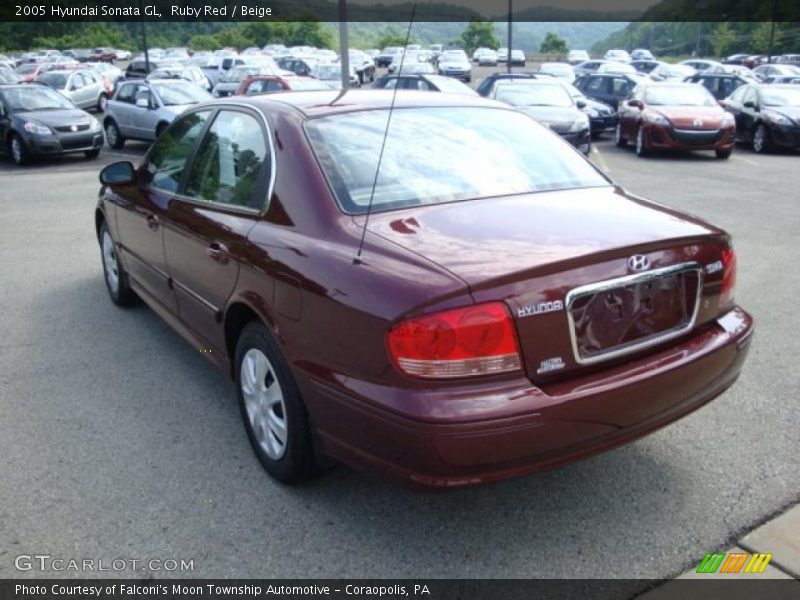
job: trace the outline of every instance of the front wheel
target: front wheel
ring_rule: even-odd
[[[753,143],[753,149],[755,152],[760,154],[768,152],[771,148],[769,137],[769,134],[765,126],[761,123],[757,128],[754,134]]]
[[[125,143],[125,139],[122,135],[117,125],[113,120],[109,120],[105,126],[105,134],[106,140],[111,148],[116,149],[122,149]]]
[[[265,470],[274,478],[284,483],[296,483],[312,478],[317,472],[307,412],[290,369],[279,348],[269,332],[261,322],[253,321],[245,327],[237,343],[235,358],[238,400],[246,431],[252,447]]]
[[[101,94],[98,98],[97,104],[97,108],[98,112],[104,113],[106,110],[108,99],[107,94]]]
[[[99,235],[100,241],[102,262],[106,286],[110,297],[113,303],[122,307],[130,306],[137,303],[138,298],[129,285],[128,276],[118,259],[117,248],[104,221],[100,227]]]
[[[13,162],[17,165],[23,165],[29,162],[29,154],[25,144],[17,134],[12,134],[12,135],[9,141],[9,153]]]
[[[624,137],[622,130],[621,124],[618,122],[615,129],[615,142],[617,146],[621,148],[627,146],[627,141]]]
[[[644,130],[642,126],[639,126],[637,129],[635,145],[635,152],[638,157],[646,157],[649,153],[644,140]]]

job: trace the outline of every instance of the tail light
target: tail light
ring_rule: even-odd
[[[733,302],[736,277],[736,256],[733,248],[729,247],[724,250],[722,254],[723,272],[723,277],[720,295],[719,305],[721,309],[728,308]]]
[[[456,378],[495,374],[519,370],[521,366],[519,349],[510,314],[506,306],[500,302],[495,302],[444,311],[401,322],[388,332],[387,342],[390,355],[397,368],[408,375],[426,378]]]

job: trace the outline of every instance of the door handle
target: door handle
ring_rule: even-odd
[[[146,219],[148,227],[154,231],[158,229],[160,223],[158,217],[153,214],[149,214]]]
[[[227,247],[223,244],[216,242],[209,244],[207,252],[210,257],[221,264],[226,264],[229,259],[229,253]]]

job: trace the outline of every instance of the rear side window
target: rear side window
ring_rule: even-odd
[[[202,143],[190,172],[185,194],[202,201],[257,209],[261,208],[266,197],[270,159],[263,131],[256,118],[246,113],[231,111],[221,111],[215,119]]]
[[[146,169],[145,182],[158,189],[167,192],[178,192],[181,184],[186,163],[211,111],[198,111],[185,116],[176,121],[154,144]]]
[[[589,77],[582,88],[587,92],[593,92],[595,93],[604,91],[605,78],[599,77]]]
[[[119,90],[115,99],[120,102],[134,103],[134,94],[136,86],[132,84],[121,86]]]

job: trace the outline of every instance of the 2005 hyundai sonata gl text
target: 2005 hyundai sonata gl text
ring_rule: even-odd
[[[126,162],[106,166],[95,217],[107,287],[113,302],[125,306],[140,298],[235,380],[245,428],[257,456],[268,472],[285,483],[306,479],[326,457],[421,486],[459,486],[517,476],[562,464],[630,441],[682,417],[717,396],[737,379],[748,349],[752,325],[751,317],[733,303],[736,258],[727,233],[701,220],[631,195],[613,184],[574,149],[526,115],[487,99],[410,92],[398,94],[393,108],[391,91],[356,91],[337,98],[337,92],[307,92],[207,103],[188,110],[156,141],[138,168]]]

